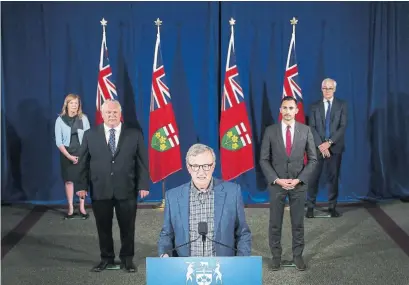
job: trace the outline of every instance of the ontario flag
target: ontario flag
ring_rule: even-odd
[[[149,167],[151,180],[155,183],[178,171],[182,168],[180,144],[179,143],[179,132],[174,115],[170,93],[165,81],[165,71],[162,59],[160,43],[159,25],[158,30],[154,57],[151,96],[149,123]]]
[[[221,171],[223,180],[227,181],[235,178],[253,168],[254,164],[252,140],[252,133],[245,104],[243,91],[239,81],[239,73],[236,61],[234,46],[234,20],[230,19],[231,29],[231,35],[228,49],[226,65],[226,70],[224,82],[224,89],[222,101],[220,128],[220,141]]]
[[[107,24],[107,22],[104,18],[100,21],[103,28],[103,33],[101,46],[99,67],[98,80],[96,98],[96,116],[95,121],[96,125],[102,124],[103,120],[101,110],[102,104],[107,100],[118,100],[116,88],[114,84],[111,80],[112,76],[112,70],[109,63],[108,52],[106,41],[106,32],[105,28]]]
[[[302,91],[298,83],[298,67],[296,58],[295,41],[295,26],[297,23],[299,21],[294,18],[290,21],[293,27],[293,30],[291,39],[287,58],[286,69],[284,77],[283,92],[283,98],[287,96],[294,97],[297,101],[298,112],[295,116],[295,120],[300,123],[305,124],[305,117],[304,106],[303,102]],[[304,164],[307,164],[308,159],[306,153],[304,156]],[[279,115],[279,122],[282,118],[281,112]]]
[[[295,25],[297,21],[294,17],[291,21],[293,26],[293,30],[291,39],[288,53],[285,73],[284,77],[283,94],[283,98],[287,96],[293,97],[297,100],[298,104],[298,108],[299,110],[295,117],[295,121],[305,124],[305,114],[304,110],[302,92],[300,87],[298,83],[298,67],[296,58],[295,41]],[[279,121],[281,121],[282,117],[280,112],[279,117]]]

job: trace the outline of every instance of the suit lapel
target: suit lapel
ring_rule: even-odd
[[[321,117],[321,121],[322,125],[324,128],[325,130],[325,114],[326,116],[325,111],[324,102],[321,100],[319,104],[319,109]]]
[[[111,153],[111,151],[109,145],[108,145],[105,133],[104,124],[100,124],[98,128],[98,132],[100,139],[102,142],[104,146],[104,150],[105,148],[109,153],[110,155]]]
[[[223,190],[224,187],[222,185],[220,181],[215,179],[214,190],[213,188],[214,194],[214,234],[216,235],[220,224],[224,206],[225,202],[225,198],[226,194]]]
[[[291,156],[294,153],[296,152],[294,151],[298,145],[301,141],[301,134],[299,130],[299,125],[296,121],[295,123],[294,130],[294,135],[293,142],[291,150]]]
[[[118,154],[122,145],[127,132],[126,127],[122,123],[120,135],[118,139],[118,142],[115,152],[114,156],[115,158]]]
[[[178,198],[179,211],[185,235],[185,242],[188,242],[190,237],[189,232],[189,203],[190,187],[190,183],[188,183],[183,186],[180,194]]]
[[[331,122],[333,121],[336,111],[338,110],[339,106],[337,99],[334,97],[331,108],[330,119],[331,117]]]
[[[280,123],[276,125],[278,126],[276,130],[277,132],[275,137],[278,139],[279,143],[283,149],[283,150],[286,154],[286,149],[285,147],[283,135],[281,121]]]

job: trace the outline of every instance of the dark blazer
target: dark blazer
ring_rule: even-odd
[[[132,128],[128,128],[122,123],[121,132],[118,141],[118,146],[113,157],[106,140],[103,124],[102,124],[85,132],[82,147],[82,151],[79,159],[80,167],[80,180],[76,183],[74,183],[75,191],[84,190],[88,190],[88,183],[92,183],[91,199],[95,200],[110,199],[114,198],[119,199],[136,199],[139,190],[148,190],[149,186],[149,178],[147,152],[144,143],[142,134],[139,130]]]
[[[331,108],[330,119],[330,127],[331,139],[333,143],[330,148],[331,152],[336,153],[340,153],[344,151],[345,147],[344,141],[345,131],[347,124],[347,106],[346,102],[335,97],[334,98]],[[313,133],[315,143],[317,147],[325,141],[325,112],[323,99],[322,99],[312,104],[310,107],[309,125]]]
[[[214,178],[214,236],[215,241],[220,242],[233,248],[238,248],[238,253],[232,250],[219,244],[215,244],[216,256],[251,256],[251,232],[246,222],[242,195],[240,185],[229,182],[225,182]],[[190,238],[189,231],[189,212],[190,182],[173,189],[166,191],[164,218],[163,226],[159,236],[158,247],[158,251],[159,255],[166,253],[176,246],[181,245],[188,242]],[[185,257],[190,255],[190,246],[186,245],[177,249],[175,256]]]
[[[280,123],[269,126],[266,130],[262,141],[260,159],[260,164],[269,186],[277,179],[299,179],[303,184],[307,184],[310,176],[317,161],[317,155],[312,133],[308,126],[295,122],[292,149],[290,157],[287,156],[282,133],[281,121]],[[304,153],[307,152],[308,162],[304,167]]]

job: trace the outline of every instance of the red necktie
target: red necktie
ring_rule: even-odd
[[[288,156],[292,155],[291,154],[291,146],[292,148],[291,137],[290,126],[287,126],[286,135],[286,151]]]

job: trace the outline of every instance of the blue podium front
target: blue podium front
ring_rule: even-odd
[[[161,285],[165,284],[174,285],[185,285],[189,284],[200,285],[230,284],[257,285],[262,284],[262,256],[253,256],[249,257],[192,257],[158,258],[146,257],[146,277],[147,285]]]

